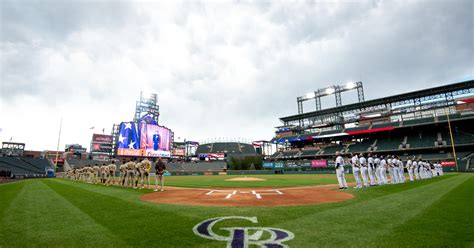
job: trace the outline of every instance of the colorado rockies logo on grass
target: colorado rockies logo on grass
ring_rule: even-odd
[[[226,217],[218,217],[206,220],[194,226],[193,230],[196,235],[207,239],[227,242],[227,247],[232,248],[245,248],[251,245],[270,248],[283,248],[288,246],[283,243],[294,238],[294,234],[292,232],[282,229],[270,227],[235,227],[219,228],[228,232],[228,236],[223,236],[215,233],[213,230],[214,225],[219,222],[226,220],[236,219],[247,220],[254,224],[258,223],[257,218],[255,217],[231,216]]]

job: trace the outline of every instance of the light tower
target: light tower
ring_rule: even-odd
[[[303,102],[305,101],[314,99],[315,103],[316,111],[321,110],[321,98],[325,96],[335,95],[336,105],[338,107],[342,105],[341,93],[347,91],[353,90],[357,90],[358,96],[358,101],[363,103],[364,99],[364,95],[363,86],[362,82],[349,82],[343,85],[335,85],[317,90],[309,93],[303,96],[297,97],[298,114],[303,114]]]
[[[143,92],[140,92],[140,97],[139,101],[136,102],[136,109],[135,113],[134,122],[139,122],[144,118],[150,119],[154,121],[156,125],[157,123],[158,125],[159,115],[159,110],[158,99],[157,94],[153,93],[147,98],[143,96]]]

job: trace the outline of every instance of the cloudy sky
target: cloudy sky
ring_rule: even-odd
[[[110,133],[113,124],[133,119],[135,103],[141,91],[158,93],[161,112],[160,122],[174,131],[176,137],[198,140],[216,137],[239,137],[252,140],[271,139],[280,117],[297,113],[296,97],[326,86],[359,80],[364,82],[367,100],[448,83],[474,77],[474,5],[472,0],[386,1],[318,1],[252,2],[240,1],[222,2],[172,1],[165,3],[114,1],[11,1],[0,0],[0,141],[24,142],[28,150],[56,149],[60,119],[64,118],[60,149],[67,143],[78,143],[88,147],[92,131]],[[334,106],[333,99],[323,100],[323,107]],[[347,92],[342,101],[348,103],[355,97]],[[304,110],[314,110],[313,103],[307,103]]]

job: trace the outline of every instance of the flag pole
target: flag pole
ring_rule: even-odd
[[[55,166],[54,170],[56,174],[57,171],[57,165],[59,153],[59,147],[61,134],[62,126],[62,118],[61,116],[60,125],[58,139],[57,147],[56,156],[55,162]]]

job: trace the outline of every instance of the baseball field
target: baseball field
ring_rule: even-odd
[[[167,176],[165,192],[154,192],[150,189],[135,189],[89,184],[61,179],[35,179],[19,181],[0,185],[0,247],[240,247],[244,246],[255,247],[368,247],[474,247],[474,174],[460,174],[452,173],[441,177],[395,185],[387,185],[358,190],[351,188],[343,193],[336,189],[336,179],[334,175],[261,175],[247,176],[256,180],[229,180],[240,176]],[[313,204],[304,201],[294,205],[276,206],[279,200],[290,196],[291,191],[305,190],[299,197],[304,198],[319,195],[318,191],[325,191],[322,197],[337,200]],[[190,202],[172,203],[160,203],[176,195],[192,191],[196,193],[189,196]],[[239,206],[239,201],[257,202],[255,206]],[[258,202],[273,202],[273,206],[259,206]],[[191,199],[198,200],[202,198],[204,202],[193,204]],[[215,199],[206,203],[205,199]]]

